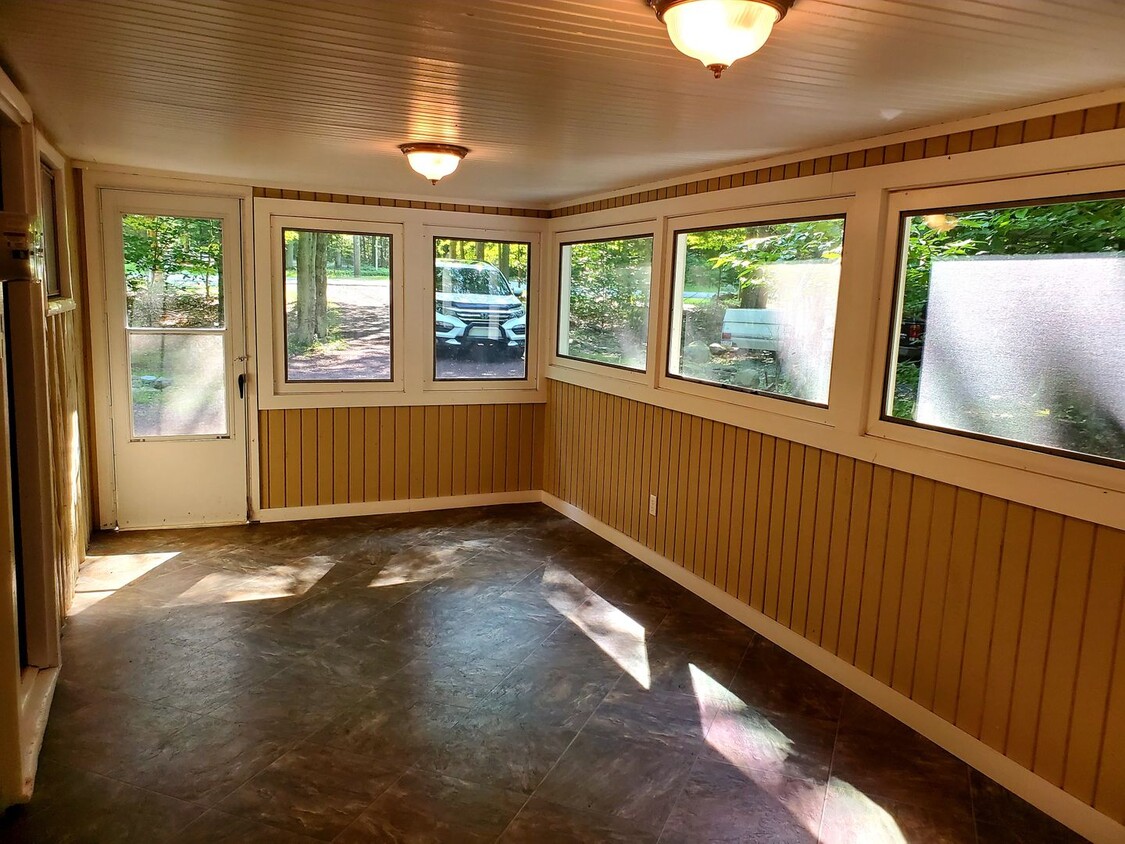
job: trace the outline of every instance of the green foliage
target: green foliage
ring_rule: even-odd
[[[147,327],[193,327],[222,325],[222,222],[216,219],[163,216],[125,215],[122,220],[122,239],[130,325]]]
[[[653,242],[650,236],[570,245],[569,341],[572,354],[610,363],[631,365],[643,345],[647,328],[648,308]]]
[[[903,295],[903,317],[908,320],[925,319],[930,277],[934,260],[965,256],[1070,254],[1125,251],[1125,202],[1115,199],[996,209],[951,211],[943,215],[909,217],[906,274]],[[945,218],[955,225],[946,232],[929,224],[933,217]]]

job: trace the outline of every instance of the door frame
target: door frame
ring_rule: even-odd
[[[88,351],[93,453],[92,462],[93,472],[92,485],[96,492],[93,509],[93,521],[96,527],[113,530],[117,528],[116,476],[111,393],[110,329],[107,304],[107,268],[103,245],[103,225],[104,195],[105,191],[125,191],[166,195],[200,196],[240,200],[240,234],[230,242],[239,246],[242,275],[242,324],[244,348],[235,350],[235,357],[246,355],[247,389],[242,411],[246,414],[245,460],[247,483],[247,514],[256,500],[259,481],[256,342],[256,324],[253,297],[249,282],[253,272],[252,187],[197,179],[146,175],[122,168],[102,167],[80,163],[84,199],[83,216],[90,309],[90,326]]]

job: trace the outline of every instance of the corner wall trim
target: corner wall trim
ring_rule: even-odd
[[[296,520],[333,518],[461,508],[523,503],[536,503],[542,500],[540,490],[524,490],[520,491],[469,495],[403,499],[345,504],[333,504],[261,509],[252,515],[252,519],[263,522],[279,522]]]
[[[1114,844],[1125,841],[1125,827],[1080,800],[1048,782],[1004,755],[891,688],[659,554],[552,494],[543,491],[541,500],[545,504],[645,563],[910,727],[1052,817],[1097,844]]]

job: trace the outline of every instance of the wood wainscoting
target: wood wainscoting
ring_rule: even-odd
[[[266,410],[259,413],[261,509],[367,503],[538,490],[542,488],[542,456],[545,404],[487,404],[471,405]]]
[[[552,380],[546,422],[544,490],[675,563],[902,694],[1119,823],[1125,819],[1125,628],[1121,622],[1125,589],[1125,532],[1029,507],[756,432]],[[649,495],[657,495],[656,516],[649,516]]]

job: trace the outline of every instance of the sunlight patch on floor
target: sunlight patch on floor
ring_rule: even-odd
[[[555,569],[544,574],[544,583],[548,585],[547,601],[581,630],[601,650],[646,690],[652,687],[644,627],[562,569]],[[576,602],[580,595],[584,600]]]
[[[80,567],[77,588],[79,592],[96,592],[117,590],[132,583],[178,556],[178,551],[158,553],[119,554],[89,557]]]
[[[263,571],[251,573],[229,572],[214,572],[207,575],[180,594],[170,605],[174,606],[245,602],[293,597],[303,595],[319,582],[335,565],[328,557],[312,562],[307,560],[301,565],[277,565]]]

